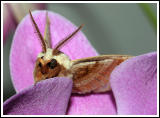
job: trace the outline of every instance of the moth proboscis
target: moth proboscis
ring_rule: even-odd
[[[73,80],[73,84],[72,93],[76,93],[83,94],[93,92],[105,92],[111,90],[110,84],[109,81],[110,75],[113,69],[122,62],[131,57],[132,56],[124,55],[104,55],[86,58],[74,60],[70,60],[68,56],[62,52],[60,50],[61,47],[79,31],[84,26],[82,25],[66,38],[61,41],[52,49],[50,31],[50,22],[47,11],[46,14],[46,25],[44,39],[43,37],[39,30],[37,25],[31,13],[31,11],[29,11],[32,23],[35,28],[40,39],[42,48],[42,52],[41,53],[40,52],[36,61],[34,72],[34,82],[36,83],[42,80],[43,80],[55,77],[67,77],[72,79]]]

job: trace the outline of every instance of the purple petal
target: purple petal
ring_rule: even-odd
[[[81,95],[77,96],[78,95],[72,95],[70,102],[69,108],[67,114],[70,115],[115,115],[116,113],[115,102],[113,97],[112,92],[106,92],[108,93],[98,94]]]
[[[12,80],[15,88],[17,92],[18,92],[28,87],[33,84],[34,81],[33,76],[33,72],[36,59],[38,54],[42,51],[39,39],[38,38],[33,26],[29,15],[27,15],[18,26],[15,33],[11,49],[10,58],[10,65]],[[63,52],[68,55],[71,59],[77,59],[85,57],[95,56],[98,54],[97,53],[94,49],[81,31],[73,37],[61,50]],[[51,24],[51,29],[52,45],[55,46],[58,42],[66,37],[74,31],[75,31],[76,27],[76,26],[66,19],[58,14],[52,12],[48,12]],[[45,25],[45,19],[46,11],[34,11],[36,12],[32,12],[34,18],[43,36],[44,33]]]
[[[5,102],[3,108],[4,106],[4,114],[7,115],[11,115],[11,114],[15,115],[19,114],[20,115],[39,115],[41,114],[54,115],[52,114],[57,115],[61,114],[61,115],[65,114],[70,96],[72,88],[72,80],[67,78],[58,78],[58,77],[56,78],[48,79],[44,81],[38,82],[34,87],[34,85],[24,90],[13,96],[6,101]]]
[[[117,106],[118,114],[122,114],[141,115],[145,115],[149,114],[150,115],[157,114],[157,65],[157,52],[152,52],[154,53],[150,53],[135,57],[132,58],[126,61],[121,64],[112,72],[111,77],[111,85],[116,102]]]

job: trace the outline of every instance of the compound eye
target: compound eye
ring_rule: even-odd
[[[48,64],[47,62],[47,66],[52,69],[54,69],[57,65],[57,61],[54,59],[52,59]]]
[[[41,62],[40,61],[38,65],[41,69],[42,66]]]
[[[43,61],[42,60],[44,56],[42,56],[39,60],[39,61],[38,65],[41,69]]]

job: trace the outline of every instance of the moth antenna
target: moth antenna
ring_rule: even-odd
[[[43,52],[46,52],[46,45],[44,40],[42,36],[36,23],[32,15],[30,10],[29,9],[29,13],[34,26],[37,32],[41,42]]]
[[[51,41],[50,27],[50,21],[48,16],[48,12],[46,10],[46,23],[45,28],[44,39],[46,42],[47,49],[48,48],[52,48]]]
[[[76,30],[70,35],[65,39],[59,42],[55,48],[54,49],[52,54],[54,55],[55,54],[59,51],[58,49],[66,42],[74,36],[84,25],[83,23],[82,26],[81,24],[77,30]]]

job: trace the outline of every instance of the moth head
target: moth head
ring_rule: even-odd
[[[38,58],[37,57],[34,73],[34,80],[36,84],[37,82],[45,79],[52,78],[58,76],[61,71],[65,69],[69,69],[71,65],[71,62],[68,56],[63,53],[59,51],[56,55],[53,55],[53,50],[54,49],[48,48],[45,53],[43,52],[39,53]]]
[[[41,43],[42,51],[38,56],[35,67],[34,72],[34,79],[35,83],[42,80],[58,76],[61,71],[62,73],[62,70],[66,69],[66,70],[70,68],[71,64],[71,62],[68,56],[61,52],[60,49],[63,45],[77,33],[83,26],[83,24],[71,34],[67,37],[59,42],[58,43],[52,50],[50,35],[50,22],[48,17],[48,13],[46,11],[46,28],[45,33],[46,31],[46,35],[43,39],[43,37],[40,32],[38,27],[32,15],[30,9],[29,11],[31,19],[31,20],[38,35]]]

